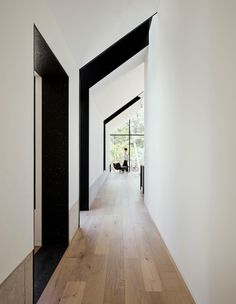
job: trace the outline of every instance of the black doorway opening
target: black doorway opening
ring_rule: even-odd
[[[137,27],[125,36],[103,52],[80,69],[80,114],[79,118],[80,140],[79,162],[80,168],[79,179],[80,207],[80,211],[89,210],[89,88],[94,85],[143,49],[149,45],[149,31],[153,15],[151,17]]]
[[[115,112],[104,120],[103,123],[103,169],[105,172],[106,168],[106,124],[113,120],[116,117],[126,110],[142,98],[138,97],[140,96],[137,96],[127,103],[122,107]],[[130,167],[130,120],[129,122],[129,169]]]
[[[34,303],[36,303],[60,260],[69,242],[68,219],[69,214],[68,207],[68,177],[69,173],[68,148],[68,113],[69,94],[68,90],[69,84],[69,78],[61,65],[36,27],[34,27],[34,71],[42,77],[42,189],[42,215],[41,219],[42,229],[42,245],[34,256]]]

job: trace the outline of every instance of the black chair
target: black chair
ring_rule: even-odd
[[[114,169],[120,171],[120,172],[124,172],[127,168],[126,166],[121,166],[121,164],[119,163],[113,163]]]

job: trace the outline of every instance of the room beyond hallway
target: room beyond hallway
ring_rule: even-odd
[[[143,196],[139,191],[139,175],[135,173],[111,173],[97,197],[90,211],[81,212],[81,228],[75,236],[38,302],[40,304],[52,304],[56,303],[65,304],[82,303],[100,304],[105,303],[124,304],[194,304],[192,299],[169,256],[160,236],[143,203]]]

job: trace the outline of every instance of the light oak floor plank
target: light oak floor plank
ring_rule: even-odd
[[[144,282],[145,288],[146,291],[151,292],[153,291],[160,292],[163,290],[161,280],[156,270],[155,264],[150,260],[146,259],[142,259],[141,261],[141,265]]]
[[[38,302],[40,304],[143,304],[195,304],[187,288],[171,258],[165,245],[143,202],[143,196],[139,191],[139,174],[126,174],[111,174],[98,194],[92,206],[90,211],[81,212],[81,227],[77,232]]]
[[[85,282],[75,281],[74,282],[70,281],[68,282],[67,282],[66,286],[59,304],[81,304],[82,302],[83,297],[86,284]]]

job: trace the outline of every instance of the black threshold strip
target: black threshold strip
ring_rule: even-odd
[[[56,245],[52,245],[50,246],[43,247],[38,250],[38,251],[34,256],[34,274],[35,278],[34,283],[34,304],[36,304],[39,299],[56,268],[64,253],[67,247],[65,246]]]

